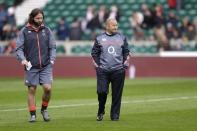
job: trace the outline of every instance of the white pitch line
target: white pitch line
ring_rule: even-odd
[[[126,104],[133,103],[133,104],[137,103],[141,103],[156,102],[166,101],[181,100],[196,99],[197,99],[197,96],[191,96],[193,97],[186,96],[182,96],[184,97],[178,97],[164,98],[152,99],[142,100],[138,100],[124,101],[121,103]],[[91,106],[98,105],[98,103],[86,103],[82,104],[68,104],[64,105],[50,106],[50,108],[59,108],[70,107],[74,107],[87,106]],[[23,111],[28,109],[26,108],[20,108],[18,109],[8,109],[0,110],[0,112],[6,112],[19,111]],[[108,102],[107,104],[109,104]]]
[[[127,101],[121,102],[124,103],[141,103],[154,102],[167,101],[180,100],[196,99],[197,99],[197,96],[190,97],[184,96],[186,97],[181,97],[167,98],[151,99],[143,100],[139,100]]]

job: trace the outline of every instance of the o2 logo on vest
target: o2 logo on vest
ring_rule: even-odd
[[[109,46],[108,49],[108,53],[114,56],[117,56],[115,49],[113,46]]]

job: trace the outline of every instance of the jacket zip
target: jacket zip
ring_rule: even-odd
[[[39,56],[39,60],[40,68],[42,68],[42,63],[41,56],[40,45],[38,33],[37,31],[37,43]]]

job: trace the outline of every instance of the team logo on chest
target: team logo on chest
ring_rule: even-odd
[[[117,56],[117,54],[114,47],[113,46],[109,46],[108,49],[108,53],[112,55]]]
[[[102,42],[103,40],[104,42],[108,40],[106,38],[102,38]]]
[[[46,34],[45,30],[42,30],[42,36],[46,36]]]

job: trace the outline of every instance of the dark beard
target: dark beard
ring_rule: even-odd
[[[36,27],[42,26],[40,25],[43,23],[40,23],[33,21],[33,25]]]

